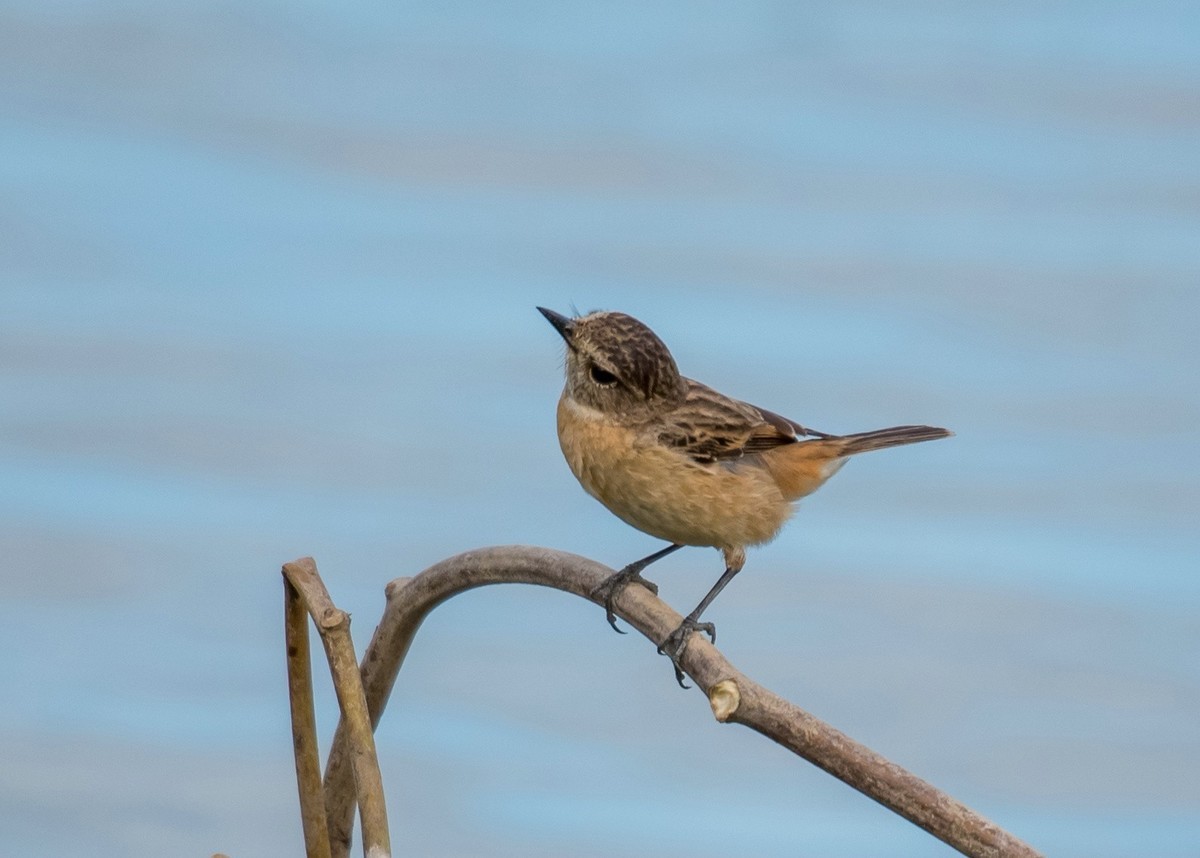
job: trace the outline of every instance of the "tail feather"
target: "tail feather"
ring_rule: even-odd
[[[806,496],[817,489],[843,465],[849,457],[862,452],[947,437],[954,434],[945,429],[927,426],[900,426],[875,431],[843,436],[826,436],[777,447],[762,454],[762,459],[783,496],[790,501]]]
[[[847,456],[880,449],[949,437],[954,433],[942,428],[919,425],[893,427],[879,430],[837,437],[829,440],[838,442],[841,455]]]

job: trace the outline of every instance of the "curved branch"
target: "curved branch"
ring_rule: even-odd
[[[798,754],[966,855],[993,858],[1033,858],[1040,853],[949,796],[744,676],[702,635],[693,636],[681,660],[685,671],[708,697],[717,720],[745,725]],[[417,629],[431,610],[446,599],[466,590],[493,583],[528,583],[556,588],[595,601],[589,594],[614,570],[585,557],[538,547],[506,546],[468,551],[435,564],[415,577],[395,579],[387,587],[387,608],[363,658],[361,673],[373,728],[377,725]],[[346,725],[339,723],[330,752],[324,783],[331,846],[335,858],[348,856],[355,802]],[[680,624],[681,616],[642,586],[623,589],[614,606],[618,615],[657,645]]]

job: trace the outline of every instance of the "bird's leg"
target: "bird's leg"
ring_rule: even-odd
[[[715,643],[715,625],[710,622],[700,623],[699,618],[704,611],[741,568],[741,564],[727,566],[722,575],[693,611],[685,617],[679,626],[659,645],[658,652],[668,656],[672,661],[677,681],[682,688],[689,688],[683,681],[684,675],[680,661],[687,647],[690,634],[696,630],[708,634],[712,642]]]
[[[606,611],[606,618],[613,629],[619,633],[626,633],[616,625],[613,604],[616,597],[629,584],[636,582],[644,586],[656,595],[658,591],[657,585],[643,578],[640,573],[647,566],[681,548],[681,544],[671,544],[665,548],[626,566],[618,572],[607,578],[590,593],[591,597],[596,599],[603,598]]]

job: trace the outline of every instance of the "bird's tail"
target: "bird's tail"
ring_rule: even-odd
[[[843,436],[829,435],[778,447],[762,455],[763,460],[784,497],[789,500],[795,500],[814,491],[838,470],[851,456],[868,451],[947,437],[953,434],[946,429],[927,426],[900,426],[879,430]]]
[[[908,425],[889,428],[867,432],[829,438],[828,442],[835,446],[841,456],[848,456],[880,449],[949,437],[954,433],[942,428],[920,425]]]

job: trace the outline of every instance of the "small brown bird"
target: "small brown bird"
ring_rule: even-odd
[[[685,545],[714,547],[723,552],[726,570],[699,604],[658,648],[671,658],[679,684],[684,685],[680,661],[692,631],[704,631],[715,641],[715,625],[698,621],[701,614],[745,564],[745,548],[772,540],[793,512],[793,502],[815,491],[853,455],[878,449],[947,437],[949,430],[927,426],[902,426],[840,437],[815,431],[774,413],[731,398],[681,375],[668,348],[650,328],[631,316],[616,312],[595,312],[574,319],[541,307],[537,308],[566,341],[566,383],[557,408],[558,437],[568,465],[585,490],[625,522],[671,545],[627,566],[604,582],[593,595],[604,598],[608,622],[617,630],[612,602],[624,587],[636,581],[657,593],[657,587],[639,574],[648,565]]]

